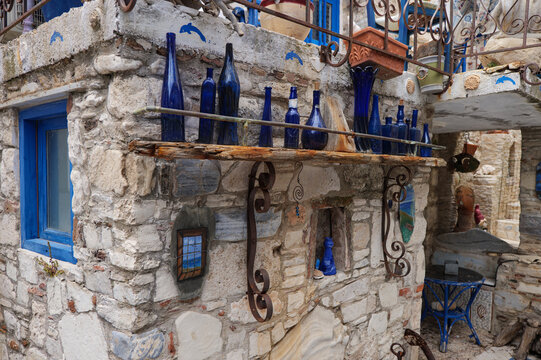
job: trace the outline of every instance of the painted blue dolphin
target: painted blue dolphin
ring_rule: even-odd
[[[503,76],[499,78],[496,82],[496,84],[500,84],[506,82],[504,81],[508,81],[510,82],[514,85],[516,85],[516,82],[511,78],[507,76]]]
[[[61,42],[63,42],[63,37],[59,32],[55,31],[54,31],[50,39],[50,44],[51,46],[53,42],[57,40],[55,39],[60,39]]]
[[[286,60],[297,59],[302,67],[303,63],[303,62],[299,55],[294,52],[295,51],[291,51],[287,53],[285,58]]]
[[[183,25],[180,29],[180,33],[186,33],[191,34],[193,30],[193,32],[199,35],[199,36],[203,42],[206,42],[206,38],[205,37],[199,29],[190,23],[189,23],[185,25]]]

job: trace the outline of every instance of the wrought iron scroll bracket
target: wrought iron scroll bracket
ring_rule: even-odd
[[[248,233],[247,254],[247,293],[250,309],[255,319],[260,322],[268,321],[271,317],[273,313],[273,305],[270,297],[267,293],[270,287],[270,281],[268,272],[264,269],[258,269],[254,271],[255,260],[257,245],[257,231],[255,217],[255,212],[262,213],[267,212],[270,208],[271,203],[270,198],[270,193],[275,181],[275,170],[272,162],[264,162],[268,171],[263,171],[257,176],[258,170],[262,162],[256,162],[253,166],[249,178],[249,182],[247,208],[247,229]],[[262,310],[266,310],[264,317],[260,314]],[[256,284],[262,284],[261,288]]]
[[[389,239],[390,224],[392,220],[391,213],[392,203],[397,203],[399,207],[400,202],[405,200],[406,196],[406,186],[412,181],[412,173],[410,169],[403,165],[397,165],[391,167],[387,172],[384,179],[382,206],[382,217],[381,226],[382,242],[384,262],[388,277],[405,277],[411,272],[411,265],[409,261],[405,259],[406,249],[403,242],[395,239],[388,245]]]

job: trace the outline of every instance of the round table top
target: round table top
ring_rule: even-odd
[[[465,283],[463,284],[483,282],[484,278],[483,275],[473,270],[459,267],[458,275],[446,275],[444,272],[444,265],[430,265],[426,270],[425,279],[430,281],[444,283]]]

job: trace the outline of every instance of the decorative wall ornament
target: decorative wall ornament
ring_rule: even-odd
[[[304,195],[304,189],[300,181],[300,175],[303,169],[303,163],[301,162],[296,162],[295,164],[295,168],[298,169],[297,178],[297,185],[294,187],[293,192],[293,198],[295,199],[296,203],[296,216],[299,217],[300,215],[299,202],[303,199]]]
[[[391,217],[391,209],[393,202],[398,204],[398,208],[400,208],[400,203],[406,200],[407,194],[407,187],[410,183],[412,179],[412,173],[410,169],[403,165],[397,165],[390,168],[387,172],[384,179],[383,193],[382,206],[383,204],[382,219],[382,242],[384,262],[388,277],[405,277],[411,272],[411,265],[409,261],[404,258],[406,250],[404,243],[394,239],[388,247]]]
[[[187,279],[197,277],[203,275],[205,267],[207,242],[207,229],[203,228],[197,228],[199,229],[179,230],[177,233],[177,281],[181,281]]]
[[[257,246],[257,231],[255,217],[255,210],[259,213],[267,212],[270,208],[271,202],[270,193],[275,181],[275,170],[272,162],[264,162],[267,170],[262,172],[257,176],[258,169],[262,162],[256,162],[253,166],[249,177],[249,181],[247,207],[247,229],[248,233],[247,256],[247,284],[248,288],[247,295],[251,312],[254,317],[257,321],[262,322],[269,320],[272,316],[273,312],[273,305],[270,297],[267,293],[270,287],[270,281],[268,272],[264,269],[258,269],[254,271],[255,258]],[[260,314],[260,310],[266,309],[265,318]],[[261,290],[256,284],[263,284]],[[259,195],[263,197],[255,198]]]
[[[413,185],[409,184],[405,188],[406,194],[403,196],[404,200],[400,203],[399,210],[399,215],[400,229],[404,243],[408,243],[410,241],[412,234],[414,230],[415,216],[415,194],[414,190]]]

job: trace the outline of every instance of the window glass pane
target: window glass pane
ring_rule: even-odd
[[[68,134],[67,129],[60,129],[56,130],[50,130],[46,132],[47,176],[47,227],[64,232],[71,232],[70,186],[68,150],[67,138]]]
[[[324,27],[329,30],[332,30],[332,6],[330,3],[326,3],[326,14],[325,25]],[[329,34],[325,34],[325,39],[326,37],[325,43],[327,44],[331,41],[331,37]]]
[[[320,18],[319,13],[319,0],[313,0],[314,7],[313,18],[313,24],[319,26],[320,26],[319,19]],[[319,31],[312,29],[312,39],[318,41],[319,41]]]

